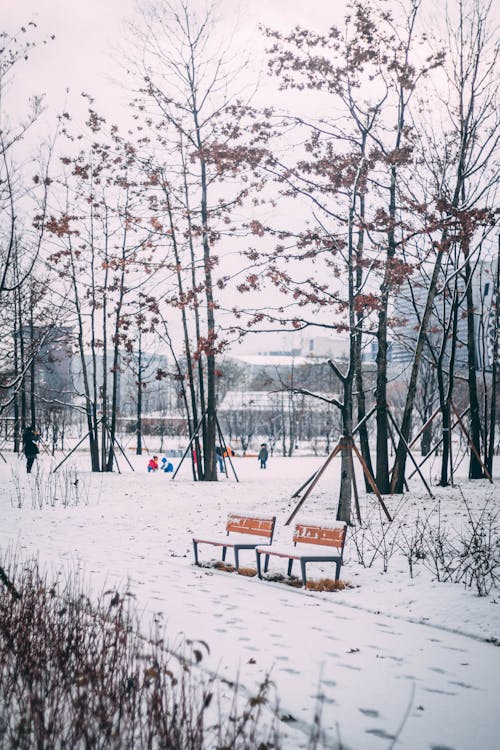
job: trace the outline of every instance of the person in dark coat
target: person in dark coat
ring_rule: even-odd
[[[27,460],[27,473],[31,473],[32,467],[36,457],[39,452],[39,449],[37,445],[38,438],[38,434],[35,430],[34,425],[25,429],[23,435],[23,451]]]
[[[260,463],[260,468],[262,469],[266,469],[266,466],[268,458],[268,451],[267,446],[264,442],[263,444],[261,444],[260,450],[258,455],[258,459]]]

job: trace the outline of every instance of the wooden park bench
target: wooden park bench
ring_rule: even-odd
[[[226,535],[214,536],[198,536],[193,538],[193,543],[195,564],[199,566],[198,551],[198,545],[203,544],[222,547],[222,561],[225,561],[227,549],[231,547],[234,551],[235,567],[239,570],[239,552],[243,549],[249,549],[253,550],[259,545],[271,544],[273,539],[276,517],[268,515],[253,515],[234,513],[228,513],[226,525]]]
[[[343,561],[343,552],[346,535],[347,525],[342,522],[335,522],[327,526],[315,524],[297,523],[293,535],[293,546],[286,547],[281,545],[261,546],[256,546],[257,575],[262,579],[261,560],[261,555],[265,555],[264,574],[268,571],[269,557],[274,556],[288,559],[288,576],[291,575],[294,560],[300,560],[302,580],[304,587],[306,583],[306,563],[311,562],[334,562],[336,566],[335,581],[339,580],[341,566]]]

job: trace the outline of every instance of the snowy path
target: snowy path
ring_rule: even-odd
[[[149,572],[151,590],[159,610],[166,604],[167,632],[183,631],[187,637],[205,639],[211,647],[210,667],[234,680],[234,665],[238,666],[241,682],[248,687],[257,684],[270,669],[280,697],[283,712],[308,725],[319,697],[323,697],[322,726],[329,736],[337,737],[336,723],[345,747],[356,748],[388,747],[392,738],[409,708],[410,712],[397,748],[495,749],[498,745],[498,727],[492,719],[498,715],[498,698],[500,690],[500,653],[498,648],[458,634],[362,611],[313,595],[274,584],[220,572],[202,571],[187,577],[180,569],[185,562],[167,561],[154,589]],[[171,614],[167,602],[176,597],[175,613]],[[140,588],[142,571],[137,571],[139,577],[131,582]]]
[[[407,578],[395,577],[398,588],[395,594],[387,575],[384,579],[388,596],[403,601],[413,599],[412,610],[386,606],[384,594],[369,597],[370,578],[362,581],[359,589],[331,594],[304,592],[278,584],[193,566],[190,536],[196,527],[220,528],[228,507],[269,509],[269,501],[261,498],[279,497],[280,522],[286,515],[290,490],[307,471],[301,464],[295,476],[266,474],[267,488],[250,473],[246,484],[220,483],[217,488],[181,481],[166,485],[165,477],[137,475],[92,478],[94,496],[88,506],[38,510],[13,508],[5,501],[8,476],[1,478],[3,523],[0,532],[0,549],[14,545],[24,557],[37,553],[53,572],[78,569],[94,589],[127,583],[148,623],[151,614],[162,612],[169,642],[179,643],[179,634],[208,642],[211,652],[202,664],[233,681],[239,671],[240,683],[252,691],[270,670],[284,714],[291,714],[289,750],[306,747],[304,732],[310,727],[318,700],[322,701],[322,725],[329,738],[340,737],[346,750],[387,749],[408,712],[396,747],[405,750],[497,750],[499,733],[500,647],[440,627],[446,620],[446,611],[431,626],[411,622],[424,604]],[[455,614],[465,600],[470,608],[497,616],[498,608],[455,586],[437,585],[437,596],[452,603]],[[312,505],[326,507],[321,495]],[[355,570],[345,567],[346,578]],[[241,564],[254,564],[251,556]]]

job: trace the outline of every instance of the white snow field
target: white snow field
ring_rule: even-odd
[[[228,510],[277,514],[276,541],[289,542],[293,528],[284,524],[297,501],[290,496],[325,460],[319,457],[270,458],[267,470],[259,470],[256,458],[233,458],[239,482],[230,474],[216,483],[193,483],[187,463],[172,482],[172,474],[146,473],[147,456],[131,456],[134,473],[120,460],[121,474],[90,474],[88,456],[83,452],[50,475],[53,459],[41,454],[34,474],[26,476],[23,460],[6,453],[0,465],[0,554],[15,550],[22,559],[37,556],[50,575],[78,573],[96,594],[105,587],[126,587],[134,595],[146,629],[154,614],[164,620],[168,640],[174,647],[182,638],[206,640],[211,652],[201,665],[231,680],[237,677],[245,690],[252,692],[269,672],[279,698],[287,749],[305,748],[316,707],[321,704],[325,745],[354,750],[399,748],[406,750],[496,750],[500,745],[500,592],[494,588],[485,597],[463,584],[437,581],[430,556],[416,561],[413,579],[403,552],[417,520],[427,518],[448,534],[458,535],[468,528],[468,517],[500,508],[499,484],[458,478],[456,488],[432,488],[435,498],[430,498],[419,478],[412,479],[407,495],[384,498],[395,520],[385,524],[375,498],[361,494],[361,512],[366,531],[349,529],[341,579],[351,586],[336,592],[308,591],[194,564],[191,537],[203,530],[222,533]],[[336,519],[339,460],[334,460],[296,518]],[[333,564],[309,565],[308,579],[333,578]],[[63,505],[62,499],[77,476],[80,504]],[[200,561],[206,564],[220,555],[218,548],[200,545]],[[255,553],[242,551],[241,566],[255,568]],[[271,559],[270,573],[286,573],[286,563]]]

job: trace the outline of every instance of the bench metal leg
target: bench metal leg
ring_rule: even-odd
[[[306,586],[306,560],[302,559],[300,561],[301,568],[302,580],[304,587]]]
[[[222,561],[224,562],[226,558],[227,548],[228,547],[223,547],[222,550]]]
[[[198,556],[198,549],[197,545],[198,545],[197,541],[193,540],[194,555],[195,565],[199,565]]]
[[[293,558],[290,558],[288,562],[288,565],[287,574],[290,578],[291,574],[294,560],[293,559]]]
[[[234,549],[235,566],[237,571],[239,568],[239,550],[237,546],[235,546]]]
[[[262,579],[262,575],[261,556],[263,553],[264,557],[264,573],[267,573],[269,564],[270,555],[260,552],[256,550],[256,554],[257,574],[260,579]]]
[[[342,561],[340,560],[336,562],[336,570],[335,581],[338,581],[340,577],[340,573]]]

